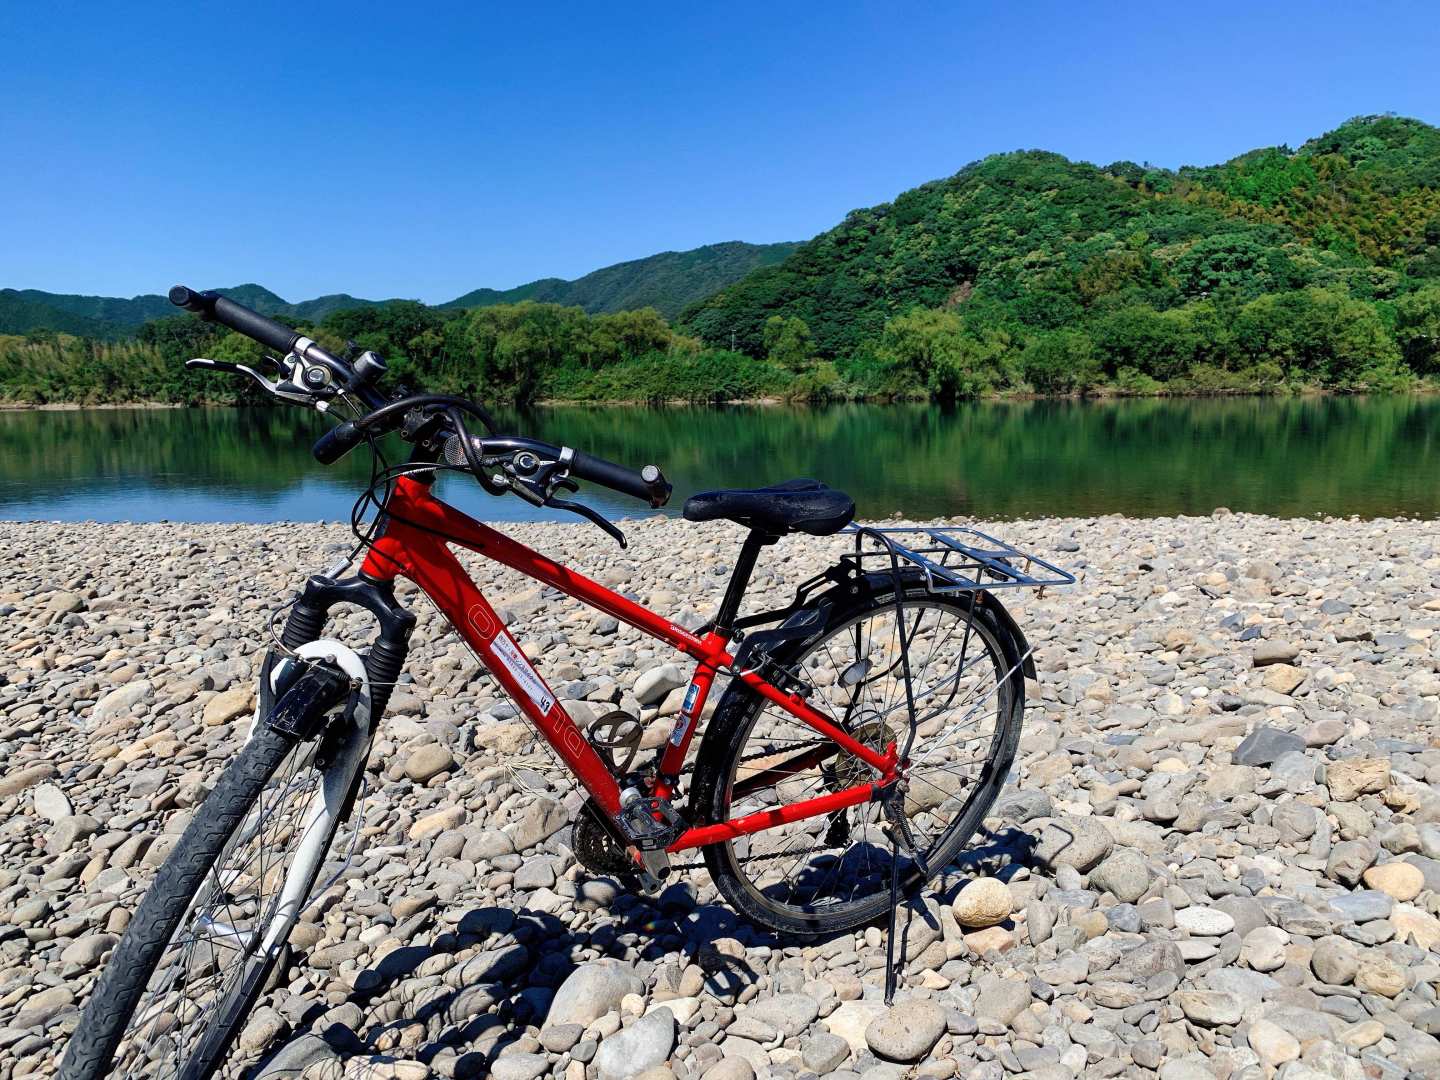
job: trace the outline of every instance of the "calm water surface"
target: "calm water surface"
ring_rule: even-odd
[[[710,487],[759,485],[798,476],[817,477],[852,493],[863,515],[1014,517],[1116,513],[1138,516],[1207,513],[1217,506],[1276,515],[1440,516],[1440,398],[1221,399],[982,403],[950,410],[926,406],[643,408],[555,408],[505,416],[512,429],[634,465],[659,464],[677,487],[668,513],[678,513],[685,496]],[[0,519],[259,522],[345,518],[368,476],[367,456],[359,451],[337,466],[322,468],[311,459],[309,446],[327,425],[315,415],[280,407],[266,410],[104,410],[57,412],[0,412]],[[441,485],[444,497],[485,520],[531,520],[552,516],[514,498],[490,499],[470,482],[451,476]],[[587,489],[589,501],[613,515],[636,516],[639,505],[601,490]]]

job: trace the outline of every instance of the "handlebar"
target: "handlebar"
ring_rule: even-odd
[[[570,466],[571,474],[631,496],[647,503],[653,508],[659,508],[668,502],[672,487],[656,465],[647,465],[637,471],[580,451],[573,451]]]
[[[343,423],[320,437],[313,447],[314,457],[323,464],[333,464],[366,438],[396,430],[408,410],[421,404],[454,406],[481,416],[493,431],[493,423],[478,405],[443,395],[422,395],[390,401],[368,384],[370,372],[358,371],[297,331],[212,291],[197,291],[179,284],[169,290],[169,299],[175,305],[230,328],[284,354],[297,353],[311,363],[325,367],[372,410],[367,416]],[[481,456],[525,449],[563,466],[570,475],[636,498],[657,509],[667,503],[673,489],[658,467],[649,464],[638,471],[586,453],[525,438],[475,438]],[[375,373],[385,369],[376,361]]]
[[[217,322],[282,353],[289,353],[302,336],[298,332],[212,291],[194,291],[183,285],[176,285],[168,291],[171,303],[198,314],[203,318]]]

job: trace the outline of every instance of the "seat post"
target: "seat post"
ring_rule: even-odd
[[[780,539],[777,535],[763,532],[753,528],[747,535],[743,543],[714,623],[715,631],[728,637],[744,594],[754,570],[761,548],[775,543]]]

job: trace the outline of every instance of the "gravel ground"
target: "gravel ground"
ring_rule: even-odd
[[[994,530],[1079,568],[1079,587],[1013,598],[1039,663],[1015,774],[990,823],[993,837],[925,895],[931,919],[908,919],[903,987],[893,1010],[882,1005],[884,931],[875,927],[816,943],[779,939],[736,920],[700,870],[647,900],[581,870],[567,845],[578,797],[470,656],[424,603],[409,672],[374,749],[354,865],[303,914],[278,981],[244,1031],[232,1074],[598,1080],[782,1077],[1143,1077],[1440,1078],[1440,542],[1430,521],[1282,521],[1219,511],[1210,518],[1027,521]],[[49,1074],[98,971],[155,868],[243,737],[271,608],[348,545],[341,526],[85,525],[0,523],[0,761],[0,1077]],[[500,571],[476,573],[569,708],[582,717],[621,707],[646,717],[652,743],[679,705],[665,657],[641,636]],[[585,526],[515,526],[509,531],[687,623],[709,616],[740,535],[735,527],[632,521],[627,553]],[[776,600],[828,559],[831,543],[792,539],[765,553],[756,598]]]

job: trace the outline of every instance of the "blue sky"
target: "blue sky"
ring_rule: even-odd
[[[1102,164],[1122,157],[1168,165],[1213,163],[1257,146],[1301,142],[1358,113],[1393,111],[1440,124],[1440,20],[1431,4],[790,4],[786,3],[490,5],[475,3],[0,4],[1,71],[0,286],[116,295],[257,281],[293,300],[333,292],[442,301],[479,286],[505,287],[550,274],[569,278],[623,259],[723,240],[805,239],[837,222],[849,209],[876,203],[991,152],[1040,147]]]

